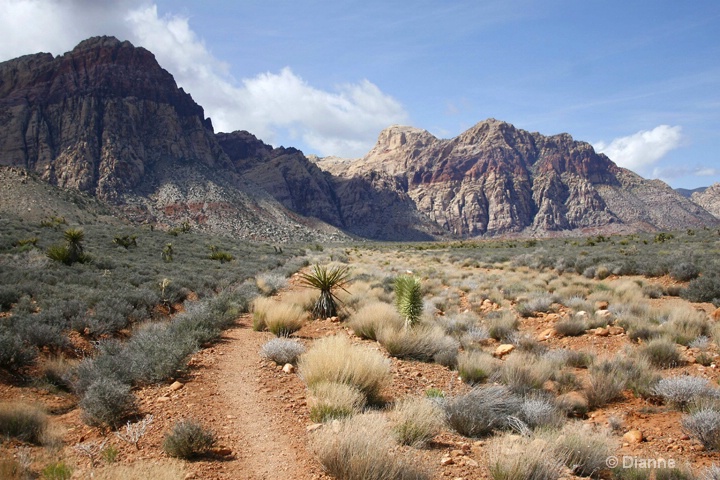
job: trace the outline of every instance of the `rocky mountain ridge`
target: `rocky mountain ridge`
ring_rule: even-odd
[[[178,88],[171,74],[160,67],[151,52],[111,37],[96,37],[84,41],[65,55],[35,54],[0,63],[0,165],[25,168],[53,185],[85,192],[118,208],[124,215],[136,221],[172,226],[188,220],[199,228],[257,240],[308,241],[347,238],[344,232],[364,238],[383,240],[426,240],[439,237],[514,234],[544,235],[583,230],[622,231],[677,228],[717,223],[717,219],[661,182],[645,180],[595,152],[590,145],[563,134],[548,137],[490,119],[449,140],[441,140],[418,128],[393,126],[382,132],[376,145],[362,160],[319,159],[312,162],[297,149],[269,146],[248,132],[214,133],[211,122],[189,94]]]
[[[701,191],[695,192],[691,195],[691,199],[696,203],[701,206],[716,217],[720,219],[720,183],[716,183],[706,188]]]
[[[447,230],[462,236],[493,235],[514,233],[537,234],[586,229],[604,229],[610,231],[625,231],[695,227],[713,223],[717,220],[697,205],[673,191],[669,186],[658,180],[646,180],[630,171],[619,167],[604,155],[596,153],[590,144],[573,140],[569,134],[547,136],[522,130],[502,121],[487,119],[452,139],[438,139],[425,130],[403,126],[392,126],[382,132],[375,147],[363,158],[351,161],[319,160],[318,165],[335,175],[351,178],[373,172],[396,178],[421,212]]]

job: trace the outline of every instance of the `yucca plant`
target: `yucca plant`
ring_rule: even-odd
[[[82,243],[84,240],[84,230],[71,228],[64,232],[65,245],[54,245],[48,248],[47,256],[53,260],[61,262],[68,266],[77,262],[84,263],[90,259],[85,255]]]
[[[345,287],[348,283],[349,279],[349,267],[345,266],[340,266],[328,267],[315,264],[312,269],[312,273],[300,273],[301,281],[304,285],[320,290],[320,294],[311,312],[315,318],[325,318],[332,317],[337,315],[337,305],[338,299],[334,292],[338,289],[346,290]]]
[[[423,304],[420,281],[416,277],[409,275],[401,275],[395,279],[394,285],[395,295],[395,303],[398,311],[404,319],[406,326],[411,327],[417,324],[422,314]]]

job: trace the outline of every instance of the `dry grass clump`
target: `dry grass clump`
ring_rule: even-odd
[[[303,344],[296,340],[284,338],[274,338],[264,344],[260,351],[260,355],[265,358],[271,360],[280,365],[284,365],[288,363],[292,364],[296,363],[300,355],[305,352],[305,348]]]
[[[585,389],[585,394],[588,401],[588,406],[592,409],[601,407],[611,402],[622,398],[622,394],[627,382],[623,371],[619,368],[617,364],[611,361],[603,361],[593,365],[590,369],[590,374],[588,379],[588,383]]]
[[[386,422],[379,414],[361,414],[341,421],[338,428],[322,428],[315,433],[311,440],[312,447],[325,469],[332,475],[340,480],[430,480],[430,473],[420,468],[408,457],[392,453],[395,442]]]
[[[35,406],[24,403],[16,402],[4,402],[0,404],[0,437],[7,438],[14,438],[26,442],[37,444],[42,443],[46,438],[46,434],[48,426],[48,418],[44,411]]]
[[[448,425],[460,434],[469,437],[479,437],[486,436],[497,430],[504,430],[510,427],[509,417],[517,416],[521,410],[522,399],[504,386],[485,386],[476,388],[465,394],[446,399],[444,406]]]
[[[321,382],[314,385],[310,389],[311,397],[309,402],[310,410],[310,419],[315,422],[324,422],[330,420],[342,418],[353,415],[360,412],[365,405],[366,400],[364,394],[354,386],[342,383],[330,382]]]
[[[519,321],[511,311],[504,311],[501,315],[487,319],[487,326],[488,332],[491,338],[502,341],[509,340],[519,327]]]
[[[557,363],[548,358],[542,357],[538,358],[524,353],[511,353],[503,363],[499,371],[498,376],[499,381],[507,386],[512,391],[517,394],[523,395],[535,390],[542,390],[544,383],[552,378],[558,367]]]
[[[690,307],[683,306],[673,308],[669,313],[667,322],[663,324],[662,328],[672,340],[681,345],[687,345],[697,338],[704,335],[708,335],[710,331],[710,325],[704,312],[700,312]]]
[[[519,414],[519,419],[531,429],[542,428],[556,428],[561,426],[565,420],[565,416],[555,403],[553,399],[547,395],[540,395],[539,394],[526,396],[523,400]]]
[[[483,383],[485,381],[498,370],[500,366],[500,362],[489,353],[479,350],[471,350],[459,353],[457,359],[457,366],[458,374],[464,382],[471,384]]]
[[[377,340],[385,347],[390,355],[398,358],[413,359],[426,362],[440,360],[438,363],[449,364],[453,365],[456,361],[459,342],[451,337],[447,336],[440,327],[423,325],[414,327],[396,329],[391,327],[384,328],[379,331]]]
[[[581,316],[573,316],[568,318],[565,318],[555,323],[554,330],[559,334],[563,336],[571,336],[569,337],[578,336],[584,334],[587,328],[587,321]]]
[[[390,380],[390,368],[388,360],[379,352],[363,346],[352,345],[347,337],[338,335],[318,339],[308,351],[300,357],[299,364],[300,375],[310,388],[321,382],[334,382],[348,384],[356,387],[365,394],[369,401],[373,401],[379,399],[380,389]]]
[[[117,480],[138,479],[143,478],[155,480],[182,480],[186,477],[187,473],[182,462],[173,460],[154,461],[144,460],[129,465],[119,464],[108,465],[101,469],[95,470],[94,477],[99,480]]]
[[[565,460],[562,456],[558,455],[547,441],[541,439],[508,434],[504,434],[493,439],[490,449],[489,469],[492,480],[553,480],[563,477]]]
[[[307,314],[300,307],[295,304],[261,298],[256,299],[253,303],[253,328],[258,331],[268,330],[277,336],[288,336],[301,328],[307,318]]]
[[[399,314],[393,305],[387,303],[375,301],[367,303],[350,316],[348,323],[355,334],[364,339],[377,340],[377,336],[380,329],[388,327],[398,329],[403,326],[403,321]]]
[[[269,296],[273,295],[281,289],[286,288],[288,284],[287,278],[283,275],[277,272],[265,272],[256,276],[256,285],[262,294]]]
[[[641,347],[639,351],[640,355],[645,357],[653,366],[663,368],[671,368],[680,364],[682,360],[679,352],[674,341],[666,338],[656,338],[651,340],[646,344]]]
[[[296,305],[305,311],[310,311],[317,300],[318,294],[316,291],[308,289],[303,289],[299,290],[293,290],[284,292],[282,296],[283,302]]]
[[[575,475],[598,478],[601,472],[607,468],[607,459],[615,451],[616,443],[609,433],[603,430],[594,430],[580,422],[573,422],[567,424],[562,430],[548,434],[547,439],[551,443],[556,454],[565,459],[565,465],[572,470]]]
[[[421,446],[430,440],[441,431],[444,425],[444,413],[438,404],[426,397],[419,397],[404,399],[395,404],[392,414],[394,422],[393,431],[399,443],[404,445]]]
[[[252,301],[251,309],[253,316],[253,331],[263,331],[267,330],[266,317],[266,313],[268,309],[272,308],[272,305],[276,303],[276,300],[264,297],[257,297]]]

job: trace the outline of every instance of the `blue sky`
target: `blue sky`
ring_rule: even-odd
[[[634,2],[609,0],[483,1],[342,1],[264,0],[260,1],[120,0],[0,0],[0,28],[6,33],[0,49],[0,61],[40,50],[60,54],[90,35],[110,34],[150,49],[179,82],[204,107],[219,131],[246,129],[272,144],[298,147],[307,154],[361,156],[371,148],[382,129],[397,122],[423,128],[440,137],[450,138],[488,117],[498,118],[524,129],[548,135],[564,132],[592,144],[619,164],[650,178],[661,178],[675,187],[695,188],[720,181],[720,3],[714,0]]]

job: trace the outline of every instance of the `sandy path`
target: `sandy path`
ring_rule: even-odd
[[[242,319],[239,327],[225,332],[222,342],[214,348],[218,361],[199,378],[197,388],[210,391],[209,403],[199,407],[215,420],[216,430],[221,434],[220,443],[232,450],[234,456],[219,465],[205,464],[197,472],[197,478],[270,479],[311,479],[324,478],[317,462],[308,451],[306,443],[306,421],[297,414],[305,410],[304,385],[295,374],[287,374],[263,362],[258,353],[265,342],[273,336],[252,331],[248,319]]]

